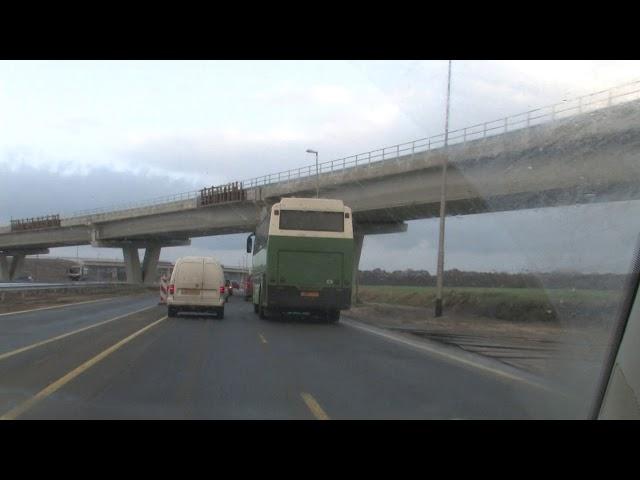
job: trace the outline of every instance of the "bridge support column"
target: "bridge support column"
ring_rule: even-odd
[[[142,282],[147,285],[151,285],[155,282],[157,274],[157,267],[161,251],[161,247],[158,245],[154,245],[152,246],[148,246],[145,250],[142,267]]]
[[[1,255],[0,256],[0,281],[8,281],[10,280],[9,275],[9,264],[7,256]]]
[[[157,278],[157,272],[161,248],[165,246],[189,246],[192,242],[188,239],[181,238],[171,239],[132,239],[110,240],[100,240],[94,232],[91,245],[100,248],[122,248],[126,274],[126,282],[132,284],[141,284],[150,285],[154,284]],[[138,250],[145,249],[144,257],[141,266]]]
[[[11,263],[9,267],[9,280],[15,279],[22,271],[24,267],[25,259],[26,254],[14,254]]]
[[[45,254],[49,254],[49,249],[28,249],[24,250],[19,250],[15,251],[11,250],[0,251],[0,281],[12,281],[23,272],[25,261],[25,257],[28,255]],[[9,261],[9,257],[11,257],[11,261]]]
[[[123,254],[125,265],[127,283],[134,284],[141,284],[143,279],[138,252],[138,248],[133,245],[123,247]]]
[[[152,285],[156,282],[159,260],[162,246],[187,246],[191,243],[189,239],[157,240],[151,240],[92,241],[92,245],[96,247],[105,248],[122,248],[125,265],[127,283],[134,284],[139,284]],[[141,266],[138,250],[145,249],[143,260]]]

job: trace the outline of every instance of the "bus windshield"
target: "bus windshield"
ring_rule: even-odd
[[[323,231],[340,232],[344,231],[344,212],[301,211],[299,210],[280,210],[279,229],[284,230]]]

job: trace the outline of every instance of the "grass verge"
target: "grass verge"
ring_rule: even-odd
[[[601,322],[609,319],[619,304],[622,292],[618,291],[563,289],[504,288],[458,287],[460,288],[444,288],[443,293],[443,304],[445,309],[509,321],[550,321],[582,319],[582,321]],[[431,307],[435,305],[436,287],[392,286],[360,286],[359,288],[359,298],[361,302],[390,304],[420,307]]]

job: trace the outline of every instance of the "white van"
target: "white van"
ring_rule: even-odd
[[[168,317],[175,317],[180,311],[201,312],[216,312],[219,318],[224,318],[225,291],[225,280],[222,266],[213,257],[183,257],[178,259],[174,267],[169,284],[167,297]]]

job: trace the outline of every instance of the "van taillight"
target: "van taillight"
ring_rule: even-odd
[[[225,288],[224,286],[220,286],[219,292],[220,294],[224,294],[225,292]]]
[[[175,292],[175,285],[172,284],[168,286],[168,294],[173,295]]]

